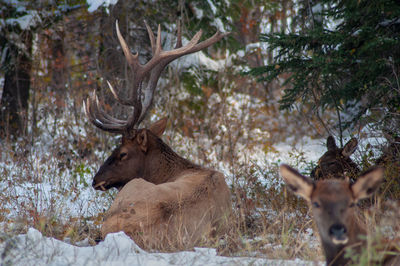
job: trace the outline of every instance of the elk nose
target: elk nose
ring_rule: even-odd
[[[329,234],[333,237],[338,238],[336,239],[341,239],[345,238],[345,233],[346,235],[347,231],[346,227],[342,224],[335,224],[331,226],[329,230]]]
[[[93,188],[96,184],[96,183],[95,179],[93,179],[92,186]]]

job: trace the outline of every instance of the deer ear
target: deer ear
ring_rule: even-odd
[[[284,180],[284,181],[293,192],[298,195],[302,197],[309,202],[311,201],[311,195],[315,186],[313,181],[309,178],[302,175],[294,169],[290,167],[284,164],[280,166],[280,172]]]
[[[336,150],[337,148],[335,141],[333,137],[333,136],[330,135],[327,139],[327,149],[330,150]]]
[[[149,128],[150,131],[158,137],[160,137],[164,132],[166,128],[167,122],[167,117],[165,117],[153,123]]]
[[[342,155],[346,157],[350,157],[350,155],[354,153],[357,148],[358,142],[356,138],[353,138],[347,142],[344,147],[342,151]]]
[[[358,177],[356,181],[352,186],[351,184],[351,189],[355,198],[356,202],[357,201],[364,198],[370,197],[378,188],[383,179],[384,169],[380,167],[375,167],[369,170],[368,170]]]
[[[147,132],[146,130],[142,130],[140,131],[139,131],[136,138],[137,142],[138,143],[141,150],[146,153],[147,151],[147,142],[148,144],[147,137]]]

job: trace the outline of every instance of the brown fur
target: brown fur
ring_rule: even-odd
[[[171,250],[188,249],[200,243],[203,237],[207,237],[215,233],[222,234],[228,226],[228,218],[231,213],[230,193],[224,177],[221,173],[194,164],[176,154],[156,134],[161,135],[165,128],[166,120],[160,120],[147,129],[140,129],[128,138],[124,136],[122,143],[112,154],[100,168],[93,181],[93,186],[97,189],[107,189],[113,187],[122,188],[107,212],[101,230],[104,238],[107,233],[122,231],[128,234],[140,247],[148,249]]]
[[[183,173],[174,181],[156,185],[139,178],[131,181],[121,190],[107,213],[101,230],[103,236],[111,232],[125,231],[139,246],[149,249],[167,250],[186,249],[191,248],[195,245],[200,243],[203,237],[207,237],[215,232],[222,233],[226,230],[230,213],[230,193],[222,174],[214,171],[205,169],[201,171],[190,170]],[[129,213],[128,217],[124,213]]]
[[[338,148],[333,137],[329,136],[327,139],[327,147],[328,151],[319,158],[318,165],[311,171],[311,177],[316,180],[331,178],[344,178],[345,174],[351,177],[353,182],[354,179],[360,171],[358,167],[352,160],[350,156],[356,149],[358,144],[357,140],[353,138],[347,142],[343,148]]]
[[[100,168],[94,178],[92,187],[103,191],[114,187],[121,190],[106,215],[102,230],[103,237],[108,233],[123,230],[144,248],[154,248],[168,250],[189,248],[199,243],[202,237],[207,237],[214,228],[221,229],[227,226],[227,218],[231,212],[230,192],[222,174],[194,164],[178,155],[160,139],[166,127],[167,119],[162,119],[154,123],[147,129],[137,129],[151,107],[158,80],[164,68],[171,62],[182,56],[197,52],[210,46],[228,34],[218,31],[211,37],[199,43],[203,31],[199,30],[187,44],[183,47],[180,23],[178,24],[176,48],[166,52],[161,45],[161,28],[159,24],[157,39],[148,24],[146,26],[154,56],[144,65],[140,63],[138,54],[132,54],[116,23],[116,33],[122,49],[132,72],[131,85],[125,93],[128,97],[123,97],[107,82],[114,97],[121,105],[133,107],[125,120],[118,119],[104,112],[94,91],[84,103],[84,109],[90,121],[100,129],[122,135],[122,142]],[[144,87],[143,81],[149,77]]]
[[[362,248],[366,246],[365,239],[366,231],[364,223],[359,218],[358,212],[354,206],[360,199],[369,197],[373,194],[380,184],[383,178],[383,169],[378,167],[373,168],[363,173],[354,184],[350,184],[347,180],[330,179],[315,181],[300,174],[295,170],[286,165],[281,165],[281,173],[285,182],[293,192],[307,200],[311,207],[314,219],[318,229],[322,245],[326,258],[327,265],[344,265],[348,264],[352,261],[344,256],[347,248],[354,248],[356,253],[360,253]],[[384,261],[386,266],[393,262],[398,262],[400,254],[397,251],[397,255],[386,256]]]

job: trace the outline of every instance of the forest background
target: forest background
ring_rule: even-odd
[[[364,170],[371,166],[386,146],[394,142],[400,135],[400,84],[398,79],[400,70],[400,4],[393,0],[353,1],[268,0],[222,1],[211,0],[183,1],[34,1],[0,0],[0,159],[2,167],[0,174],[1,192],[0,221],[5,229],[5,238],[33,227],[48,236],[76,241],[89,237],[93,244],[98,237],[102,218],[116,192],[93,192],[90,186],[91,179],[99,166],[119,141],[118,137],[100,131],[90,124],[83,111],[82,102],[95,89],[109,112],[123,118],[127,111],[114,102],[107,88],[107,79],[121,89],[129,84],[129,71],[116,37],[114,24],[116,19],[132,50],[138,51],[143,62],[151,58],[151,51],[143,20],[147,21],[153,30],[161,23],[164,47],[173,47],[177,21],[181,21],[185,38],[189,39],[201,28],[204,38],[209,37],[218,29],[232,34],[207,50],[175,62],[165,71],[156,91],[154,106],[144,125],[165,116],[170,119],[163,139],[179,154],[195,162],[224,172],[231,188],[237,222],[236,235],[222,251],[229,254],[245,250],[267,251],[274,257],[316,259],[322,254],[304,245],[301,235],[312,227],[305,203],[286,193],[278,174],[278,164],[285,162],[301,169],[304,174],[309,174],[323,151],[327,135],[335,136],[340,147],[351,137],[356,137],[361,144],[354,158]],[[322,148],[308,156],[300,147],[317,142]],[[281,248],[265,247],[267,241]],[[261,242],[253,237],[261,235],[265,236]],[[293,240],[297,248],[290,249]]]

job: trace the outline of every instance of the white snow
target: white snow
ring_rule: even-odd
[[[200,19],[198,20],[202,19],[204,14],[203,15],[203,10],[198,8],[194,5],[192,6],[194,7],[192,7],[194,11],[194,13],[197,19]]]
[[[89,12],[93,12],[97,10],[100,6],[103,6],[108,7],[110,5],[114,5],[119,1],[117,0],[87,0],[87,2],[89,6],[88,10]]]
[[[25,30],[29,28],[29,27],[33,27],[41,23],[41,19],[38,12],[33,10],[30,10],[27,15],[22,16],[18,18],[10,18],[6,19],[6,24],[12,25],[14,24],[18,24],[22,30]]]
[[[396,24],[400,24],[400,18],[395,18],[390,20],[386,19],[378,24],[381,26],[386,27],[390,25]]]
[[[312,7],[312,11],[314,14],[319,13],[321,13],[323,9],[323,7],[321,3],[318,3]]]
[[[37,266],[44,265],[93,265],[97,266],[106,265],[155,265],[159,266],[166,265],[252,265],[324,265],[321,263],[317,263],[299,260],[273,260],[264,258],[242,257],[229,257],[217,256],[216,249],[206,248],[197,248],[193,251],[186,251],[171,253],[153,253],[147,252],[138,247],[129,237],[122,232],[110,234],[104,240],[95,246],[78,247],[52,238],[44,237],[37,229],[30,228],[26,234],[16,236],[7,240],[0,244],[0,252],[2,255],[1,265],[33,265]]]
[[[217,18],[210,24],[216,27],[219,31],[223,32],[225,31],[225,27],[224,24],[220,18]]]
[[[207,0],[208,3],[214,15],[217,13],[217,9],[213,2],[211,1],[213,0]]]

